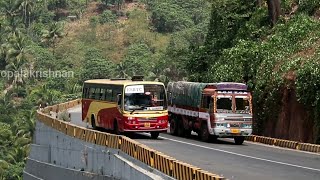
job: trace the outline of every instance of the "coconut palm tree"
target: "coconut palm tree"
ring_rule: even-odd
[[[6,55],[6,62],[7,64],[5,69],[13,73],[13,75],[9,80],[9,82],[12,87],[17,84],[23,84],[25,81],[25,77],[23,73],[27,68],[27,64],[26,51],[27,53],[26,46],[26,41],[24,36],[20,33],[16,34],[14,34],[10,37],[8,38],[8,42],[3,45],[5,47]],[[18,72],[20,73],[15,73]]]
[[[16,19],[19,15],[19,9],[21,2],[20,0],[4,0],[0,1],[0,10],[1,14],[5,15],[6,17],[9,21],[11,26],[13,27],[17,25],[15,22]]]
[[[120,62],[120,63],[116,65],[116,72],[118,75],[119,76],[123,78],[128,78],[129,76],[127,73],[128,70],[127,69],[124,63],[122,62]]]
[[[47,45],[52,47],[53,49],[53,54],[54,54],[56,46],[56,44],[60,38],[64,37],[65,35],[63,31],[64,25],[60,22],[53,22],[55,23],[51,23],[51,24],[47,30],[43,30],[42,33],[42,42],[46,43]]]
[[[13,102],[12,97],[15,95],[13,94],[8,93],[0,95],[0,114],[5,115],[7,115],[15,109],[15,106]]]
[[[57,91],[52,90],[49,88],[48,88],[46,84],[45,84],[37,88],[32,91],[31,90],[30,96],[34,98],[35,101],[39,106],[40,104],[44,106],[47,105],[52,105],[57,99]]]
[[[31,17],[30,16],[35,4],[35,1],[33,0],[22,0],[22,1],[19,8],[23,13],[23,17],[25,25],[28,27],[30,26]]]

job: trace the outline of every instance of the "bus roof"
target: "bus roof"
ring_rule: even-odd
[[[148,81],[140,81],[124,80],[120,80],[104,79],[90,79],[92,80],[87,80],[83,83],[88,84],[104,84],[108,85],[106,84],[121,85],[142,84],[150,84],[163,85],[163,83],[162,82]]]

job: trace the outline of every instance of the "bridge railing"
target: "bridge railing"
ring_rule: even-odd
[[[58,113],[66,110],[81,104],[80,98],[75,100],[60,104],[46,107],[37,111],[37,119],[46,125],[55,129],[69,136],[91,143],[108,147],[109,148],[118,149],[148,165],[170,176],[180,180],[221,180],[226,179],[216,174],[214,174],[203,170],[199,168],[183,162],[179,161],[172,157],[166,155],[147,146],[140,143],[129,138],[124,136],[107,133],[81,127],[62,120],[58,120]],[[56,117],[52,117],[49,112],[56,112]]]
[[[307,143],[303,143],[295,141],[281,139],[268,137],[253,135],[246,137],[246,140],[249,141],[266,144],[269,145],[275,146],[292,149],[317,153],[320,153],[320,145]]]

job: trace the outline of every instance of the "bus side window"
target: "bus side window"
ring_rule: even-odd
[[[118,94],[117,89],[113,89],[112,92],[112,97],[111,101],[113,102],[117,102],[117,96]]]
[[[95,88],[93,88],[91,87],[89,91],[89,97],[90,99],[94,99],[95,95]]]
[[[99,96],[99,100],[105,100],[105,93],[106,89],[102,88],[101,88]]]
[[[82,98],[88,98],[86,96],[87,92],[87,88],[84,87],[83,90],[82,94]]]
[[[112,90],[110,89],[106,89],[105,96],[105,100],[107,101],[111,101],[112,97]]]
[[[99,100],[100,98],[100,88],[96,88],[95,91],[95,95],[94,99]]]

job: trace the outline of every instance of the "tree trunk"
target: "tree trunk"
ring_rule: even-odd
[[[273,27],[277,22],[278,21],[280,14],[281,16],[281,11],[280,0],[267,0],[269,15],[270,20]]]

